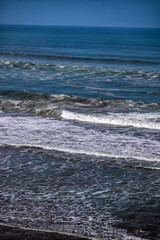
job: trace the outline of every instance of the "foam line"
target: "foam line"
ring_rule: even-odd
[[[55,147],[54,146],[52,147],[39,145],[21,144],[16,144],[10,143],[12,144],[5,144],[6,145],[16,147],[25,147],[34,148],[38,148],[46,150],[62,152],[73,154],[87,155],[92,156],[102,157],[118,159],[124,159],[128,158],[128,159],[144,161],[153,162],[160,162],[160,159],[154,158],[149,158],[137,156],[125,155],[118,155],[106,153],[98,152],[91,152],[83,150],[79,150],[67,148]],[[2,145],[0,146],[4,146],[4,144],[0,144]]]

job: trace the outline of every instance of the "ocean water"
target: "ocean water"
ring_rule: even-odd
[[[5,26],[0,25],[0,207],[0,224],[5,224],[35,229],[63,232],[85,236],[95,239],[160,239],[160,29],[87,28],[77,27]]]

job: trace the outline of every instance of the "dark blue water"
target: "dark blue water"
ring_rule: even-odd
[[[0,222],[16,226],[71,233],[97,239],[160,239],[160,179],[159,175],[160,167],[160,29],[83,28],[79,27],[1,26],[0,26],[0,173],[0,199],[1,205]]]

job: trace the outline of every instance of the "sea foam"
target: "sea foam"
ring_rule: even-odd
[[[83,126],[76,126],[78,125],[67,121],[58,120],[54,120],[53,118],[23,117],[0,117],[0,145],[3,146],[4,144],[21,147],[25,146],[65,152],[73,154],[81,154],[118,159],[136,159],[142,161],[160,161],[159,149],[160,145],[159,141],[153,139],[152,135],[149,134],[145,135],[136,136],[128,135],[128,133],[119,133],[115,130],[107,128],[102,131],[95,128],[89,129]]]

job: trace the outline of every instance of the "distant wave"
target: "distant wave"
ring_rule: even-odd
[[[39,100],[43,101],[60,102],[77,103],[94,105],[96,108],[97,104],[98,106],[106,104],[107,106],[111,100],[95,98],[88,98],[76,96],[72,96],[64,94],[53,94],[41,93],[25,91],[17,90],[0,90],[0,96],[5,97],[3,100],[1,98],[1,101],[6,101],[10,99],[19,100],[23,100],[21,101],[28,100],[32,100],[34,101]],[[116,101],[120,101],[122,100],[118,100]],[[6,100],[6,96],[7,98]]]
[[[53,64],[46,64],[33,62],[17,61],[10,61],[6,60],[8,61],[1,60],[0,63],[0,67],[7,67],[14,68],[18,68],[29,69],[27,68],[36,69],[34,68],[43,69],[54,69],[58,68],[60,69],[64,67],[63,65]]]
[[[115,76],[117,77],[118,76],[127,78],[131,78],[132,77],[142,79],[140,78],[159,79],[160,77],[160,72],[156,71],[145,71],[126,69],[113,69],[104,67],[100,67],[96,66],[97,67],[86,66],[61,64],[46,63],[23,61],[14,61],[4,60],[0,60],[0,67],[5,68],[17,68],[24,69],[52,71],[60,71],[67,72],[80,73],[90,74],[103,75],[109,75],[109,77]]]
[[[63,111],[61,116],[65,119],[70,120],[74,120],[88,122],[103,124],[108,124],[122,126],[132,126],[138,128],[146,128],[151,129],[160,130],[160,121],[159,123],[160,117],[160,113],[111,113],[105,116],[104,115],[86,114],[76,113],[68,111]]]
[[[115,58],[106,58],[88,57],[84,57],[70,56],[52,55],[34,54],[29,54],[13,53],[5,52],[7,53],[0,53],[0,56],[15,56],[20,57],[37,58],[41,59],[56,60],[61,60],[78,61],[92,62],[109,63],[122,63],[139,64],[160,64],[160,62],[158,61],[153,60],[148,61],[150,60],[131,59]]]
[[[25,91],[17,90],[0,90],[0,95],[5,97],[10,98],[25,100],[37,100],[39,99],[44,100],[48,100],[50,99],[52,95],[43,93],[36,93],[27,91],[23,90]]]

